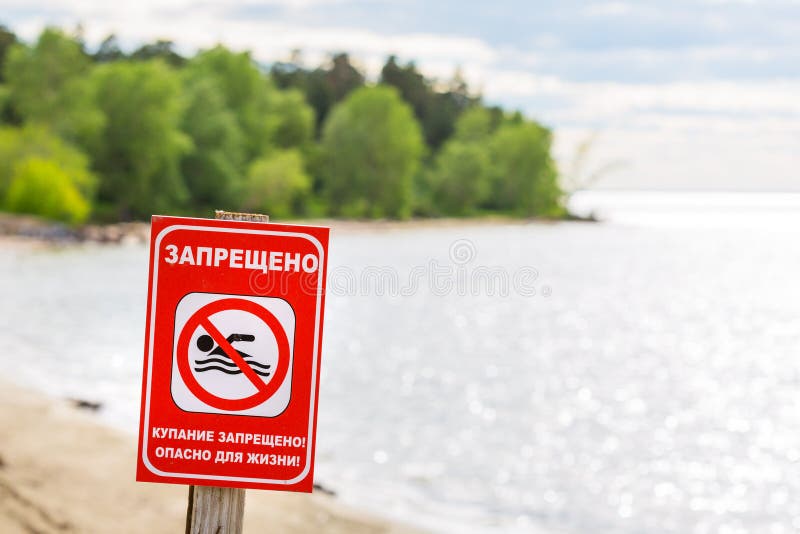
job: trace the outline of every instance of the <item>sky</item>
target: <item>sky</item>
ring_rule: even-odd
[[[30,41],[46,24],[72,28],[81,23],[88,45],[94,45],[113,32],[127,48],[160,38],[172,39],[186,54],[220,42],[234,49],[248,49],[264,64],[287,59],[292,49],[300,49],[311,67],[333,52],[347,50],[374,80],[389,53],[414,62],[427,76],[446,81],[458,69],[487,102],[518,110],[555,129],[555,155],[563,172],[577,184],[600,188],[776,191],[800,189],[800,0],[730,0],[546,1],[498,0],[490,2],[399,0],[144,0],[111,2],[99,0],[0,0],[0,21]],[[578,147],[590,141],[590,148],[577,165]]]

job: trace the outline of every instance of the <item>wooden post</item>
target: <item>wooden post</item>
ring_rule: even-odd
[[[245,497],[245,489],[202,486],[190,486],[186,522],[186,534],[242,534]],[[268,222],[270,218],[266,215],[239,213],[216,210],[216,219],[261,222]]]
[[[237,488],[228,488],[201,486],[190,486],[189,495],[189,503],[187,511],[187,525],[186,534],[242,534],[245,497],[245,490]]]

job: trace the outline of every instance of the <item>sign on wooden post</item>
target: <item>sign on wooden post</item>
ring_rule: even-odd
[[[195,486],[192,499],[197,506],[200,487],[272,489],[311,492],[313,485],[313,469],[328,236],[328,228],[253,222],[245,220],[217,220],[156,216],[152,219],[149,287],[137,474],[138,481],[190,484]]]

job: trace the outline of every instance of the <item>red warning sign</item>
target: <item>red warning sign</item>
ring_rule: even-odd
[[[317,227],[155,216],[152,222],[150,273],[137,476],[142,481],[301,491],[312,491],[313,467],[328,234],[328,229]]]

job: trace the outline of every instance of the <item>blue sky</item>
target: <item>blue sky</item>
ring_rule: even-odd
[[[800,189],[800,0],[540,1],[509,0],[490,2],[395,0],[274,0],[262,1],[144,0],[114,3],[91,0],[0,0],[3,21],[26,38],[33,38],[46,23],[72,27],[80,21],[90,45],[114,31],[128,47],[154,38],[172,38],[188,52],[220,42],[237,49],[251,49],[256,58],[266,63],[287,57],[291,49],[300,48],[311,65],[332,51],[347,50],[375,77],[388,53],[415,61],[427,75],[446,80],[458,67],[487,101],[517,108],[555,128],[557,157],[562,168],[570,173],[577,145],[591,136],[596,140],[583,168],[586,174],[611,162],[622,163],[596,183],[600,187],[773,190]]]

